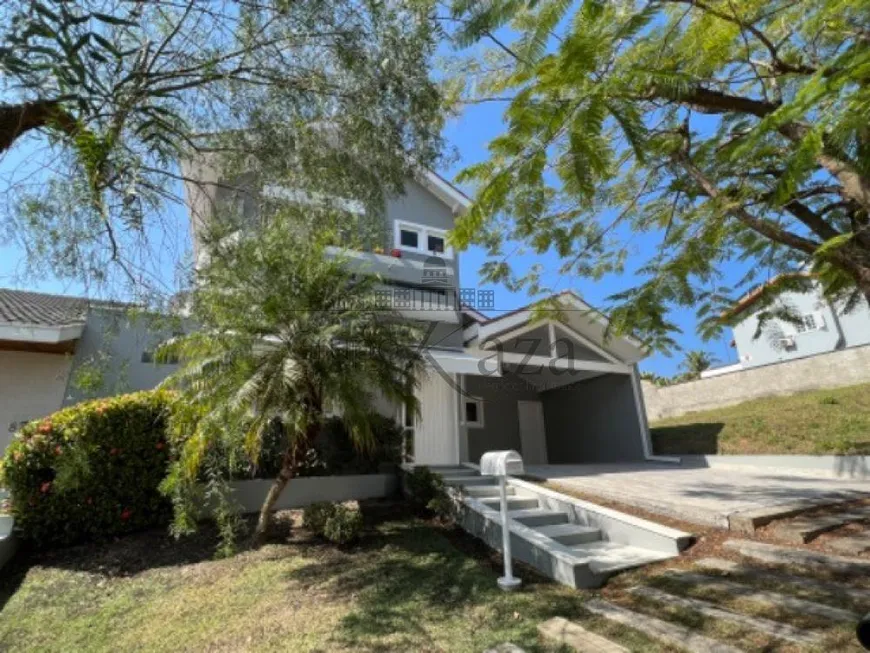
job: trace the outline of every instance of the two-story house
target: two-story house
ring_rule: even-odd
[[[405,317],[425,323],[428,369],[418,388],[422,414],[415,418],[399,406],[379,406],[412,432],[410,453],[416,463],[434,464],[478,462],[483,451],[510,448],[521,452],[528,464],[610,462],[652,458],[652,453],[636,364],[647,352],[631,338],[604,338],[607,319],[572,293],[562,293],[559,319],[535,320],[527,306],[489,319],[480,310],[494,310],[494,306],[474,306],[481,293],[460,283],[459,253],[452,250],[447,238],[456,218],[469,208],[469,198],[434,172],[421,170],[405,181],[404,192],[387,200],[381,238],[367,251],[344,251],[354,269],[381,274],[394,305]],[[216,166],[205,159],[185,163],[186,193],[196,256],[206,256],[198,237],[203,227],[230,203],[248,217],[259,198],[249,196],[245,179],[224,180]],[[267,186],[260,192],[292,202],[318,201],[305,193]],[[346,203],[348,212],[364,209]]]
[[[870,344],[870,306],[861,299],[851,311],[845,311],[843,306],[834,305],[823,296],[818,285],[814,284],[811,290],[803,292],[784,292],[776,301],[788,308],[789,312],[798,318],[798,322],[773,319],[765,323],[759,333],[759,317],[751,311],[761,297],[762,286],[742,297],[732,311],[732,315],[745,316],[733,329],[733,345],[737,350],[738,363],[701,373],[703,377],[817,355],[842,349]]]

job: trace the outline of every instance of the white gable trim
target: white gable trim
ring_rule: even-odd
[[[84,329],[84,323],[53,326],[11,323],[0,324],[0,340],[49,344],[57,344],[79,339]]]
[[[463,214],[470,208],[472,201],[467,196],[454,186],[432,171],[427,169],[419,169],[415,175],[416,179],[439,200],[448,206],[455,215],[459,215]]]
[[[612,363],[621,364],[625,363],[597,344],[590,338],[580,333],[571,327],[559,321],[552,319],[546,319],[541,321],[530,322],[504,333],[497,333],[487,336],[482,333],[479,334],[482,349],[491,349],[496,345],[489,339],[498,335],[503,339],[513,339],[541,326],[548,326],[551,337],[551,345],[555,342],[554,331],[558,329],[564,332],[567,336],[576,340],[596,353]],[[483,331],[484,325],[479,331]]]

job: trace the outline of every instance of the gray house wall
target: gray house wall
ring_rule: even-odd
[[[85,399],[153,388],[177,369],[177,365],[142,362],[143,352],[152,352],[159,343],[172,336],[174,329],[145,315],[132,317],[124,310],[91,309],[81,338],[77,346],[62,405],[70,405]],[[97,387],[82,387],[83,376],[99,380]]]
[[[865,302],[861,302],[850,314],[844,314],[839,306],[835,312],[829,303],[817,291],[804,293],[792,292],[782,294],[781,301],[797,314],[817,314],[823,318],[824,325],[821,329],[799,333],[793,324],[779,320],[773,320],[765,324],[758,338],[754,337],[757,330],[758,316],[752,315],[733,328],[734,339],[740,362],[745,369],[778,362],[802,358],[841,349],[870,343],[870,310]],[[784,338],[793,338],[795,346],[788,346],[780,341]]]
[[[467,428],[468,452],[468,462],[478,463],[483,453],[490,450],[511,449],[522,452],[519,434],[519,420],[517,402],[521,400],[539,400],[538,392],[515,375],[506,374],[501,377],[465,376],[465,390],[468,395],[483,399],[484,423],[483,428]]]
[[[640,461],[644,459],[641,430],[630,376],[608,374],[542,393],[548,454],[548,459],[551,464]]]
[[[412,179],[408,179],[405,184],[405,194],[400,196],[388,199],[386,207],[386,227],[387,241],[385,245],[386,252],[397,246],[394,241],[395,221],[405,221],[448,231],[454,228],[455,220],[454,216],[450,208],[438,199],[418,182]],[[458,257],[455,252],[453,259],[444,261],[445,265],[451,268],[456,286],[459,282]],[[426,263],[429,256],[412,252],[402,251],[402,257]]]

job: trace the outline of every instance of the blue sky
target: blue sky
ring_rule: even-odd
[[[648,258],[655,246],[655,236],[636,236],[632,242],[635,254],[629,261],[624,275],[606,277],[599,282],[558,276],[559,259],[554,255],[520,254],[512,258],[512,265],[520,271],[534,263],[539,263],[552,272],[544,277],[547,284],[555,290],[574,290],[594,306],[604,306],[606,297],[630,286],[633,282],[631,271]],[[449,144],[457,150],[458,158],[450,168],[439,171],[450,180],[465,166],[486,159],[487,143],[500,133],[503,126],[500,105],[490,103],[470,106],[460,118],[452,120],[446,127],[445,136]],[[66,294],[85,294],[85,289],[79,284],[56,278],[33,278],[26,266],[24,250],[13,242],[0,246],[0,286],[24,288]],[[684,332],[677,339],[684,349],[703,349],[711,353],[722,364],[736,361],[736,350],[730,346],[731,332],[718,341],[704,343],[695,332],[696,321],[693,311],[684,309],[674,312],[671,316]],[[481,248],[474,247],[461,254],[461,286],[466,287],[483,287],[478,282],[478,269],[485,259]],[[512,293],[503,287],[494,286],[496,311],[489,311],[490,316],[514,309],[529,302],[530,298],[524,293]],[[642,369],[664,375],[677,373],[681,357],[679,353],[672,358],[656,353],[641,364]],[[28,144],[7,153],[0,163],[0,176],[25,166],[34,153]],[[172,207],[169,211],[178,232],[176,240],[183,243],[187,236],[186,220],[181,207]],[[171,280],[173,266],[163,262],[165,276]],[[739,272],[739,266],[724,271],[730,276]]]
[[[634,282],[631,271],[648,259],[656,244],[655,236],[636,236],[631,243],[635,253],[628,261],[625,275],[611,275],[599,281],[582,278],[559,277],[557,270],[560,264],[559,258],[553,253],[542,255],[530,253],[512,258],[512,265],[520,271],[535,263],[541,263],[546,270],[553,270],[544,280],[555,290],[575,290],[592,306],[605,306],[607,296],[631,286]],[[487,143],[499,135],[504,126],[501,115],[501,108],[496,102],[468,106],[461,117],[453,120],[446,126],[445,135],[448,142],[458,150],[459,158],[450,168],[441,172],[451,180],[463,167],[487,159]],[[696,320],[693,309],[681,309],[670,314],[673,320],[684,332],[676,338],[684,350],[699,349],[707,351],[722,364],[737,362],[736,350],[730,346],[731,336],[729,329],[726,336],[716,341],[705,342],[696,335]],[[461,255],[460,262],[461,286],[466,287],[478,285],[478,270],[486,258],[481,248],[473,247]],[[524,293],[512,293],[502,286],[494,286],[496,311],[487,311],[491,316],[517,308],[529,302],[530,298]],[[663,375],[671,375],[677,372],[682,355],[678,353],[671,357],[655,353],[641,364],[641,369]],[[735,264],[724,271],[728,276],[742,274],[741,266]]]

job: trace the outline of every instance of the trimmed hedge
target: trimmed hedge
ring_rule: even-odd
[[[166,424],[173,396],[165,391],[147,391],[81,403],[24,426],[6,450],[0,469],[0,481],[10,492],[12,514],[23,537],[39,545],[64,544],[126,533],[168,523],[171,517],[171,504],[157,489],[167,472],[169,449],[166,440]]]

